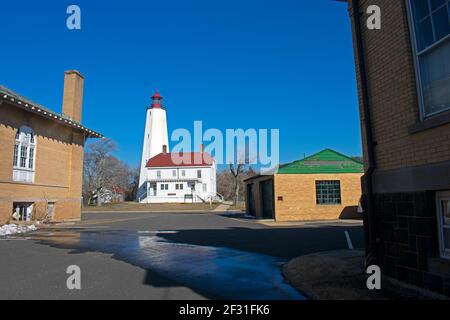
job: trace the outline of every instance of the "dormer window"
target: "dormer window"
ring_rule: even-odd
[[[30,127],[26,126],[22,126],[16,133],[14,150],[13,165],[13,181],[22,182],[34,182],[35,168],[35,163],[36,141],[35,136],[33,131]]]

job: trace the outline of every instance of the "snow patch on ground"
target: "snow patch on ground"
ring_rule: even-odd
[[[29,225],[27,226],[23,225],[9,224],[5,224],[7,225],[0,226],[0,236],[12,235],[17,234],[24,233],[37,230],[36,226],[34,225]]]

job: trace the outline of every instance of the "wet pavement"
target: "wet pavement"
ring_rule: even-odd
[[[346,243],[342,228],[337,227],[301,228],[267,228],[255,223],[249,224],[214,215],[180,215],[170,216],[172,223],[167,223],[168,215],[147,215],[129,216],[128,220],[108,220],[103,216],[100,225],[81,225],[61,228],[42,229],[37,232],[15,237],[15,240],[24,239],[37,245],[64,250],[64,254],[76,255],[78,257],[95,254],[108,254],[113,259],[146,271],[141,285],[158,288],[187,288],[197,294],[183,294],[183,298],[194,299],[200,296],[215,299],[268,299],[297,300],[305,298],[283,280],[281,266],[297,253],[326,248],[345,247]],[[115,273],[102,266],[101,273],[105,279],[116,277],[127,277],[127,275]],[[358,228],[351,231],[358,247],[360,240]],[[195,219],[202,220],[204,224],[196,230]],[[14,257],[14,263],[20,264],[20,257]],[[131,288],[139,284],[129,282]],[[88,219],[92,224],[96,224],[95,219]],[[2,254],[2,245],[0,241],[0,257]],[[155,227],[167,227],[155,230]],[[323,237],[326,241],[320,242]]]
[[[74,229],[64,229],[60,230],[42,231],[30,237],[40,243],[58,248],[70,249],[75,253],[98,252],[113,254],[113,258],[142,268],[153,274],[157,274],[179,285],[188,287],[209,298],[218,299],[260,299],[280,300],[304,299],[299,293],[284,281],[280,271],[280,266],[288,261],[265,255],[226,248],[176,243],[167,240],[159,235],[178,233],[174,231],[146,231],[134,232],[110,230],[94,231]],[[146,280],[147,284],[158,285],[159,281],[153,282],[150,275]]]

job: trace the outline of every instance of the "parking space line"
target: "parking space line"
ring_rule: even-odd
[[[353,245],[350,237],[348,231],[344,231],[344,232],[347,242],[349,249],[352,250],[354,249],[354,246]]]

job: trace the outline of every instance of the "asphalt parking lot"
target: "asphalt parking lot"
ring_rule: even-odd
[[[215,213],[92,213],[84,215],[80,223],[40,229],[36,232],[14,237],[0,239],[0,299],[201,299],[205,298],[230,299],[302,299],[303,297],[283,281],[279,266],[292,258],[309,253],[353,247],[363,248],[363,233],[361,224],[342,222],[294,224],[277,226]],[[69,275],[65,272],[69,265],[79,266],[81,271],[81,290],[69,290],[65,284]]]

